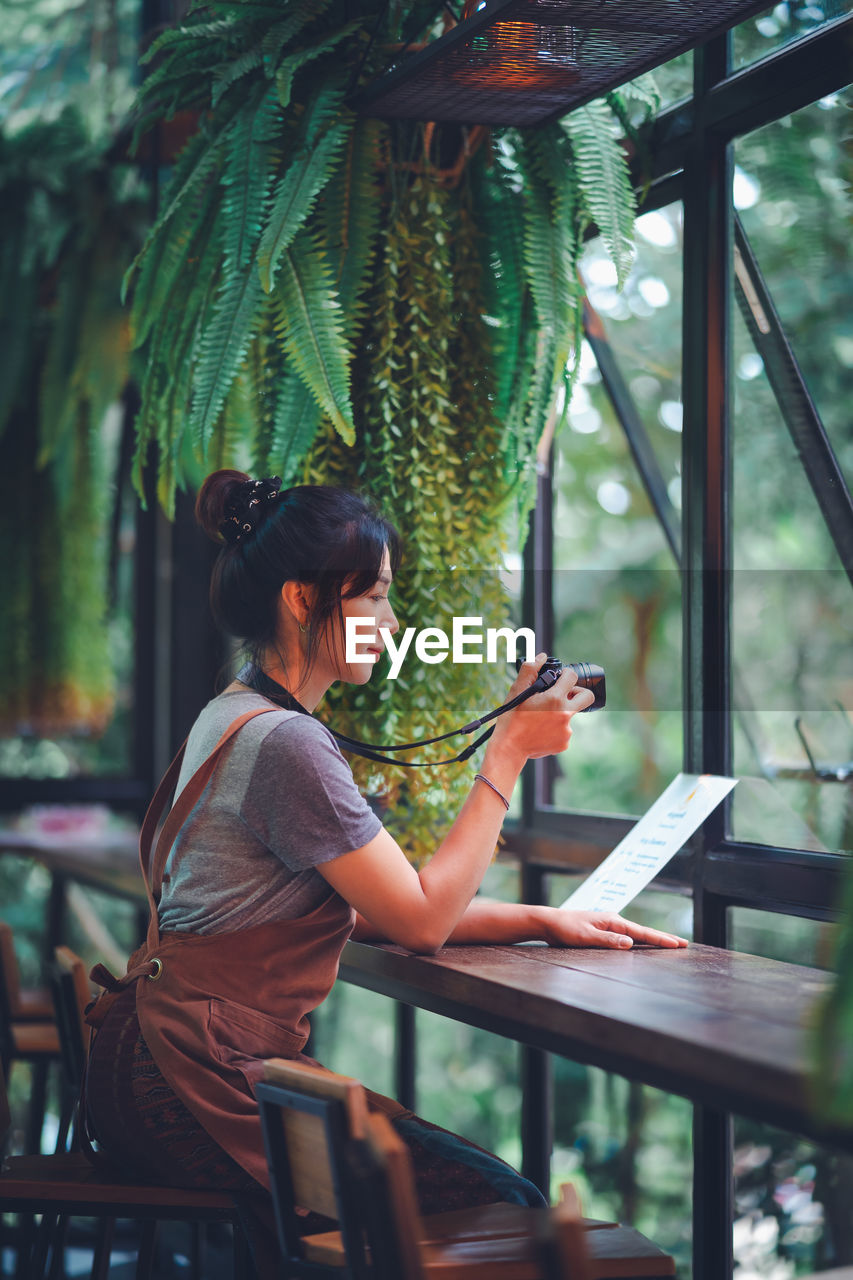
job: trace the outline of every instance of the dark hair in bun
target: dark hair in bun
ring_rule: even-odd
[[[237,470],[218,470],[205,479],[198,494],[195,511],[197,521],[208,535],[220,543],[235,523],[248,531],[223,546],[214,566],[209,597],[214,618],[225,631],[245,641],[255,662],[275,639],[280,588],[288,580],[314,585],[315,597],[308,620],[308,662],[313,663],[326,624],[340,609],[340,599],[363,595],[378,579],[386,546],[390,554],[392,573],[396,573],[400,558],[400,542],[396,529],[364,498],[348,490],[322,485],[303,485],[277,492],[277,482],[257,482]]]

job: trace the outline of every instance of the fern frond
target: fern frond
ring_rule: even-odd
[[[254,385],[245,361],[233,380],[225,402],[224,408],[212,438],[209,453],[209,465],[214,469],[245,466],[246,458],[246,443],[255,433],[256,419]]]
[[[596,100],[568,115],[562,123],[572,143],[578,190],[585,210],[598,229],[608,253],[616,269],[619,287],[623,285],[633,263],[633,233],[636,210],[635,195],[631,184],[626,154],[616,134],[613,115],[606,103]]]
[[[536,312],[539,329],[554,337],[554,363],[550,371],[552,381],[561,376],[569,350],[572,311],[579,291],[573,270],[574,244],[571,226],[562,200],[555,209],[550,205],[544,184],[530,174],[524,193],[524,265]]]
[[[263,50],[260,43],[245,52],[233,62],[214,74],[211,101],[213,107],[217,106],[224,95],[239,79],[257,69],[263,62]]]
[[[262,284],[267,293],[271,292],[281,254],[293,240],[313,209],[318,196],[330,179],[338,155],[352,129],[353,117],[348,111],[344,117],[297,155],[278,184],[273,197],[271,212],[260,242],[258,260]]]
[[[195,283],[195,267],[203,255],[219,214],[220,203],[215,188],[209,187],[203,199],[199,192],[186,199],[176,213],[170,226],[163,229],[143,263],[135,285],[131,322],[133,343],[138,349],[146,342],[151,330],[176,305],[192,307],[191,298]]]
[[[157,37],[139,59],[141,65],[146,65],[164,51],[176,48],[190,48],[194,45],[201,47],[214,47],[225,38],[234,34],[237,23],[236,17],[228,17],[208,22],[193,21],[193,14],[179,26],[168,28]]]
[[[222,253],[220,228],[214,223],[204,252],[195,265],[187,267],[187,306],[181,306],[176,295],[174,305],[165,312],[158,336],[159,350],[152,347],[148,367],[160,369],[160,377],[155,392],[143,391],[140,419],[146,411],[154,416],[152,427],[158,441],[158,450],[169,449],[173,460],[171,468],[161,474],[160,495],[166,510],[174,509],[174,484],[180,479],[180,459],[185,454],[191,408],[193,380],[199,344],[199,334],[205,332],[214,303]],[[164,488],[167,478],[171,487]]]
[[[331,285],[329,268],[318,246],[303,231],[283,253],[275,296],[276,326],[289,356],[302,381],[347,444],[353,444],[355,435],[349,391],[349,364],[340,305]]]
[[[321,409],[300,378],[292,371],[288,371],[282,379],[276,405],[272,431],[264,474],[280,474],[284,488],[295,482],[301,463],[313,442],[322,418]]]
[[[262,295],[256,269],[253,263],[226,276],[219,291],[212,318],[201,336],[195,379],[192,410],[189,426],[202,459],[206,458],[208,442],[234,377],[243,360],[256,324]]]
[[[253,110],[242,110],[226,140],[225,159],[221,181],[225,191],[223,202],[225,229],[226,270],[241,269],[253,258],[263,228],[267,198],[274,176],[272,161],[272,142],[281,127],[281,112],[274,88],[261,81],[256,90],[260,90],[260,98]]]
[[[475,164],[470,171],[482,234],[484,299],[487,313],[499,324],[493,332],[492,350],[495,381],[495,408],[498,421],[504,421],[509,412],[517,379],[527,325],[525,318],[527,288],[524,270],[524,226],[520,194],[513,189],[499,166],[494,166],[494,174],[486,176],[482,164]]]
[[[160,239],[163,229],[190,193],[212,174],[219,161],[219,146],[231,125],[230,121],[212,142],[202,131],[192,137],[178,157],[166,195],[165,206],[148,233],[140,251],[126,273],[123,283],[121,298],[125,301],[135,276],[151,249],[156,246],[162,250],[163,244]]]
[[[333,266],[333,282],[341,301],[346,335],[352,338],[365,308],[365,291],[375,253],[380,204],[377,188],[378,138],[382,127],[377,120],[358,118],[351,133],[345,153],[340,157],[336,169],[323,193],[320,209],[320,221],[327,253]]]
[[[276,83],[281,106],[286,109],[291,101],[294,79],[297,73],[312,61],[335,48],[339,44],[347,39],[363,26],[365,19],[358,19],[348,23],[327,37],[288,56],[280,62],[276,75]]]
[[[330,0],[303,0],[285,20],[277,23],[265,33],[262,43],[265,65],[269,76],[274,75],[284,49],[307,24],[311,22],[328,8]]]

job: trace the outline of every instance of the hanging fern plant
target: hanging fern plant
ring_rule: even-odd
[[[7,302],[0,323],[0,542],[6,550],[0,632],[0,724],[4,733],[40,736],[99,733],[113,711],[113,675],[107,635],[107,536],[112,505],[110,459],[115,456],[115,421],[109,419],[129,375],[129,330],[117,296],[124,264],[140,243],[146,203],[137,180],[106,162],[104,144],[94,143],[77,112],[70,108],[53,121],[34,123],[11,136],[0,135],[0,291]]]
[[[139,103],[141,127],[186,107],[200,111],[200,129],[177,161],[160,217],[128,274],[134,339],[146,360],[137,443],[137,485],[151,449],[156,449],[159,500],[168,512],[190,472],[239,463],[282,475],[286,484],[306,479],[353,484],[371,493],[400,525],[410,547],[395,596],[402,624],[448,626],[452,614],[482,617],[484,627],[505,623],[508,605],[499,578],[508,539],[521,540],[534,494],[537,443],[578,355],[581,309],[575,263],[584,230],[595,222],[623,279],[630,264],[634,203],[621,139],[623,102],[596,103],[545,129],[495,133],[357,118],[346,104],[356,80],[382,69],[382,40],[411,40],[424,26],[423,5],[398,5],[397,28],[375,37],[379,8],[352,22],[334,0],[305,0],[287,6],[232,1],[194,6],[182,24],[156,41]],[[335,698],[334,721],[357,736],[388,741],[434,735],[500,699],[506,685],[505,669],[408,663],[398,679],[342,692]],[[424,854],[468,786],[465,767],[410,773],[358,763],[367,787],[384,791],[396,805],[398,834],[414,857]],[[440,168],[436,157],[450,149],[459,162]]]

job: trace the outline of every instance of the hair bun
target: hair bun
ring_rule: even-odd
[[[250,478],[247,474],[236,470],[224,469],[212,473],[205,479],[199,491],[195,506],[195,519],[206,534],[220,545],[223,541],[221,527],[243,492]]]

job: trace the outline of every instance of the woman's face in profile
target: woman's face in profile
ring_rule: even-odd
[[[367,683],[386,645],[378,629],[383,628],[392,634],[397,632],[399,625],[389,598],[392,577],[389,552],[386,547],[378,579],[364,595],[341,599],[341,616],[330,621],[326,646],[329,658],[335,669],[333,679],[360,685]],[[347,656],[366,659],[347,662]],[[347,633],[349,633],[349,654],[347,650]],[[353,620],[348,627],[347,619]]]

